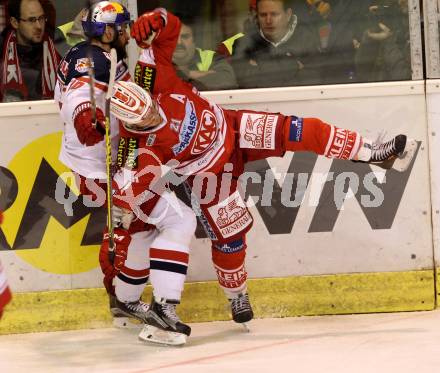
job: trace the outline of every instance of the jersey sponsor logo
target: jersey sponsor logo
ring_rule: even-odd
[[[245,247],[245,245],[243,239],[238,240],[223,244],[215,244],[214,242],[213,246],[218,250],[224,253],[230,254],[242,251]]]
[[[303,128],[303,118],[299,118],[292,115],[291,119],[289,131],[289,141],[294,142],[301,142],[302,138]]]
[[[357,134],[354,132],[339,128],[335,127],[329,140],[330,145],[327,152],[326,152],[325,156],[330,158],[345,159],[349,158],[356,140]]]
[[[208,208],[208,211],[224,239],[238,234],[251,224],[253,220],[241,196],[238,191],[236,191],[224,201],[218,204]]]
[[[257,149],[275,149],[275,133],[278,116],[270,114],[244,113],[241,119],[240,126],[240,148]]]
[[[155,84],[156,76],[156,68],[154,67],[145,65],[138,63],[135,68],[134,79],[134,80],[137,84],[143,88],[152,92],[153,92]]]
[[[192,154],[197,155],[202,153],[211,146],[217,135],[217,120],[215,116],[212,112],[208,110],[204,110],[202,113],[199,129],[197,133],[195,142],[191,151]]]
[[[132,169],[137,169],[138,165],[138,152],[139,144],[138,139],[134,138],[121,137],[119,141],[117,157],[117,165],[120,167],[124,167]]]
[[[89,58],[81,58],[77,60],[75,66],[75,70],[79,72],[80,73],[84,73],[88,72],[90,67],[94,67],[93,61],[91,64]]]
[[[179,143],[173,146],[173,151],[175,155],[179,154],[185,150],[191,142],[193,138],[197,128],[198,122],[195,109],[193,102],[188,100],[185,107],[186,113],[181,125],[179,136]]]

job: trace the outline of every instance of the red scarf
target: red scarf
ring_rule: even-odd
[[[20,92],[24,100],[28,100],[28,89],[23,79],[17,52],[17,40],[15,30],[11,30],[5,37],[1,54],[0,94],[0,102],[2,102],[6,91],[13,90]],[[61,57],[56,50],[52,39],[45,33],[43,40],[43,48],[42,79],[42,99],[52,99],[56,80],[56,69]]]

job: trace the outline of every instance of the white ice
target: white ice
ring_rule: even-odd
[[[217,322],[192,324],[192,334],[185,347],[162,347],[142,344],[137,338],[138,330],[104,329],[0,336],[0,373],[50,373],[105,372],[142,373],[153,372],[168,373],[172,372],[181,373],[276,373],[280,372],[311,373],[433,373],[440,371],[440,311],[405,313],[308,317],[253,320],[249,325],[251,332],[247,334],[242,327],[232,322]]]

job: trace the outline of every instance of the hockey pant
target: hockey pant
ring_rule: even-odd
[[[186,192],[190,196],[193,208],[207,235],[211,239],[212,260],[219,284],[229,299],[246,290],[247,271],[245,267],[246,243],[246,234],[252,226],[253,219],[244,201],[238,179],[243,174],[245,162],[274,157],[282,157],[286,151],[310,151],[330,158],[353,159],[359,150],[362,143],[362,137],[356,132],[335,127],[315,118],[301,118],[271,113],[239,111],[235,115],[236,130],[239,134],[235,151],[229,161],[224,166],[223,174],[213,175],[208,173],[196,175],[189,178],[185,185]]]
[[[153,295],[157,298],[162,298],[180,301],[188,268],[189,256],[189,246],[196,229],[196,219],[193,211],[182,202],[176,198],[167,199],[162,196],[150,214],[150,218],[157,219],[156,228],[131,234],[131,240],[128,250],[127,258],[123,267],[113,282],[115,287],[115,294],[120,301],[127,302],[133,302],[139,300],[149,278],[153,288]]]

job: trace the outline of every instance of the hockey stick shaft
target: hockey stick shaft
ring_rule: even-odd
[[[89,84],[90,95],[90,99],[92,114],[92,124],[96,127],[96,103],[94,86],[95,82],[94,66],[93,59],[93,54],[91,42],[90,37],[88,39],[89,42],[87,50],[88,66],[88,73],[90,81]],[[88,1],[88,8],[87,21],[90,25],[93,6],[91,2],[92,1]]]
[[[114,232],[112,210],[113,206],[112,195],[113,195],[112,188],[112,151],[111,134],[110,111],[110,103],[116,78],[117,60],[117,51],[112,47],[110,54],[110,74],[108,88],[105,99],[105,133],[106,147],[107,189],[107,220],[109,240],[109,249],[110,259],[113,263],[114,255]]]

